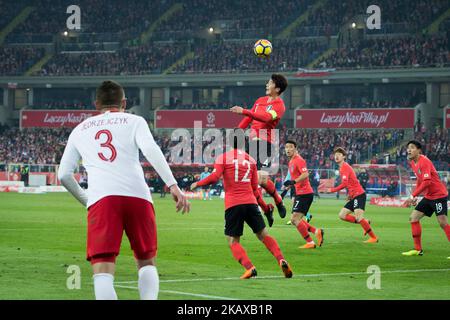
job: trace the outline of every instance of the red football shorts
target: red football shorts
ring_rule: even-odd
[[[130,243],[136,259],[143,260],[150,259],[156,255],[157,247],[157,236],[155,216],[153,205],[148,201],[140,198],[124,196],[108,196],[99,200],[88,208],[87,252],[87,260],[93,264],[99,262],[115,262],[115,257],[119,254],[123,231],[125,231]]]

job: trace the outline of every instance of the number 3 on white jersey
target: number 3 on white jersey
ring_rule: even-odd
[[[101,130],[97,132],[95,136],[95,140],[100,140],[102,136],[106,136],[106,141],[100,144],[100,147],[109,149],[112,155],[108,158],[101,152],[98,153],[99,158],[104,161],[108,162],[112,162],[116,159],[117,155],[117,152],[115,147],[111,144],[112,140],[112,135],[110,131],[108,130]]]
[[[248,178],[251,168],[250,162],[248,160],[244,160],[242,163],[243,166],[247,165],[247,170],[244,176],[241,181],[242,182],[250,182],[250,179]],[[238,177],[239,169],[239,164],[237,159],[234,159],[233,162],[235,165],[235,182],[237,182],[239,181]]]

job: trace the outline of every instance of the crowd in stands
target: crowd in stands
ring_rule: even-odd
[[[405,97],[404,99],[384,101],[383,100],[373,101],[353,101],[349,99],[343,99],[343,101],[321,101],[317,108],[372,108],[370,109],[379,108],[403,108],[414,107],[414,104],[411,103],[410,100]],[[312,109],[316,106],[313,105],[305,105],[306,108]]]
[[[333,150],[338,146],[344,147],[348,151],[347,160],[350,164],[361,163],[367,160],[370,154],[376,154],[393,146],[404,138],[404,130],[375,130],[371,131],[363,130],[338,130],[322,129],[316,130],[294,129],[285,129],[280,136],[281,141],[280,148],[282,149],[287,138],[292,138],[298,142],[298,149],[303,158],[306,160],[309,168],[335,169]],[[282,154],[280,162],[284,164],[288,163],[287,155]]]
[[[22,75],[44,56],[45,50],[41,48],[23,47],[0,47],[0,75],[4,76],[5,75],[11,76]]]
[[[414,139],[415,139],[422,143],[425,155],[432,160],[437,170],[450,170],[450,142],[449,131],[446,129],[442,129],[438,127],[430,130],[427,130],[422,127],[415,132]],[[389,154],[388,159],[388,163],[406,166],[408,165],[406,144],[398,147]],[[386,155],[377,159],[377,162],[385,163]]]
[[[95,108],[94,103],[90,104],[79,101],[73,101],[69,102],[65,101],[61,101],[59,102],[55,101],[53,102],[49,102],[40,104],[36,104],[32,106],[32,109],[41,110],[94,110]]]
[[[317,57],[327,48],[327,44],[320,40],[275,40],[273,44],[275,49],[272,55],[268,58],[260,58],[255,56],[252,52],[254,42],[218,42],[202,46],[196,46],[194,49],[194,58],[188,60],[183,64],[174,69],[173,73],[199,73],[222,72],[226,73],[230,72],[281,71],[295,71],[300,67],[304,67],[311,62]]]
[[[333,153],[334,147],[343,146],[348,152],[347,161],[351,164],[367,162],[370,154],[374,155],[370,163],[375,164],[386,164],[386,151],[398,146],[390,155],[388,163],[395,164],[408,168],[406,147],[398,144],[405,141],[405,132],[401,130],[376,130],[372,131],[362,130],[337,130],[323,129],[319,130],[289,129],[282,127],[280,134],[280,163],[284,169],[289,161],[283,151],[286,139],[293,139],[298,142],[298,149],[310,169],[325,169],[320,171],[320,179],[330,178],[326,170],[337,170],[334,160]],[[11,163],[22,163],[46,165],[58,164],[60,160],[69,135],[72,129],[68,128],[48,129],[25,129],[21,130],[0,125],[0,164]],[[450,136],[449,131],[438,128],[430,131],[422,130],[415,133],[415,138],[422,142],[424,147],[424,154],[433,161],[437,170],[448,171],[450,160]],[[383,189],[384,195],[395,195],[399,193],[397,171],[389,173],[382,171],[378,172],[372,172],[366,180],[367,188],[371,188],[378,192]],[[202,163],[186,165],[180,164],[172,166],[174,175],[181,187],[188,188],[191,183],[199,178],[199,174],[203,171]],[[172,141],[169,133],[153,133],[156,143],[160,146],[167,160],[171,163],[172,157],[172,148],[181,141]],[[140,160],[144,166],[147,182],[159,192],[163,186],[163,183],[141,153]],[[282,184],[282,170],[274,177],[278,187]],[[201,154],[196,154],[194,150],[194,140],[191,144],[192,156],[201,159]],[[198,141],[203,147],[201,153],[211,141]],[[207,165],[212,169],[212,164]],[[217,188],[221,188],[220,183]]]
[[[153,22],[169,8],[173,1],[168,0],[162,1],[152,1],[130,0],[126,1],[126,5],[119,4],[115,1],[99,0],[80,0],[75,3],[80,7],[82,28],[80,32],[87,33],[111,33],[118,34],[116,40],[123,41],[135,38],[148,29]],[[26,5],[34,7],[35,9],[26,20],[15,29],[7,38],[7,42],[13,43],[17,42],[21,43],[29,41],[33,42],[33,35],[48,35],[52,36],[66,29],[66,21],[69,16],[66,12],[67,8],[74,3],[66,0],[37,0],[32,1],[23,1]],[[50,37],[50,42],[54,40]]]
[[[49,101],[42,103],[36,103],[30,108],[37,110],[95,110],[95,106],[94,102],[85,101],[87,100],[82,101],[78,99],[73,100]],[[127,97],[127,108],[130,108],[134,106],[139,105],[139,97]]]
[[[445,34],[440,34],[427,37],[423,36],[369,39],[349,43],[342,47],[337,49],[334,53],[318,62],[316,66],[325,67],[330,67],[344,69],[379,68],[386,67],[437,67],[450,64],[450,58],[449,33]]]
[[[21,131],[17,128],[2,127],[0,138],[0,163],[18,163],[41,164],[58,164],[60,160],[69,135],[72,130],[67,128],[49,129],[25,129]]]
[[[213,21],[221,21],[226,25],[225,29],[238,30],[253,29],[256,31],[253,37],[264,37],[274,32],[274,30],[281,30],[307,9],[308,5],[312,4],[314,0],[281,0],[273,2],[253,0],[244,1],[234,0],[213,0],[207,1],[199,0],[183,1],[182,9],[175,13],[160,25],[155,32],[155,36],[161,40],[181,39],[184,37],[192,37],[192,35],[201,30],[205,30],[210,27]]]
[[[234,104],[230,102],[221,102],[219,103],[211,102],[209,103],[199,103],[185,104],[177,103],[166,105],[162,107],[164,109],[175,110],[209,110],[216,109],[214,110],[224,109],[228,109],[235,105],[236,104]]]
[[[302,40],[291,37],[287,40],[273,39],[272,29],[285,27],[314,4],[314,0],[284,0],[273,2],[226,0],[195,0],[181,2],[182,8],[159,24],[154,33],[205,29],[214,21],[219,21],[229,29],[242,30],[253,29],[258,31],[251,41],[217,41],[204,44],[196,43],[191,47],[195,57],[177,66],[173,72],[177,73],[293,71],[306,66],[326,50],[330,44],[325,38]],[[104,33],[119,35],[113,37],[123,45],[120,50],[95,52],[99,48],[105,48],[101,42],[92,44],[90,53],[66,54],[59,52],[41,69],[39,75],[132,75],[160,73],[185,54],[188,49],[182,44],[151,44],[129,47],[127,43],[139,38],[159,17],[177,2],[173,0],[155,1],[130,0],[118,10],[116,2],[102,0],[80,0],[77,4],[82,10],[82,32],[100,35]],[[406,21],[413,26],[410,32],[417,34],[398,38],[369,38],[345,44],[341,43],[337,51],[317,63],[316,67],[351,69],[358,68],[441,66],[450,64],[448,21],[441,23],[439,35],[419,35],[423,27],[427,26],[450,7],[448,1],[436,0],[381,0],[376,4],[383,8],[383,23],[397,23]],[[9,12],[0,18],[0,27],[26,6],[33,6],[34,10],[26,20],[15,28],[7,37],[7,42],[31,41],[33,36],[55,35],[66,27],[67,14],[66,9],[71,3],[65,0],[9,1],[1,0],[0,8]],[[373,3],[368,0],[347,0],[343,1],[326,1],[308,16],[293,34],[302,37],[304,28],[319,26],[325,35],[336,34],[339,25],[358,14],[366,15],[367,6]],[[6,75],[22,74],[43,56],[43,49],[22,48],[4,48],[0,49],[0,72]],[[266,36],[273,40],[274,51],[270,59],[259,59],[251,53],[255,39]],[[190,33],[189,40],[193,40],[194,34]],[[81,47],[89,51],[90,45]]]
[[[358,15],[369,16],[366,11],[369,6],[375,4],[380,7],[382,15],[382,27],[394,23],[404,23],[408,24],[407,31],[412,32],[419,32],[421,28],[426,27],[450,7],[449,1],[435,0],[398,0],[394,1],[388,0],[381,0],[374,2],[370,0],[346,0],[344,1],[327,1],[324,5],[319,7],[308,16],[306,20],[299,25],[294,31],[295,36],[315,36],[322,35],[326,36],[335,35],[339,32],[340,27],[349,22]]]
[[[73,53],[59,54],[55,56],[39,71],[39,75],[48,76],[75,75],[79,76],[92,75],[139,75],[156,73],[160,73],[166,69],[184,54],[185,50],[184,46],[180,45],[156,45],[149,44],[141,46],[124,48],[116,52],[88,53]]]
[[[303,157],[308,160],[309,167],[326,169],[333,168],[332,150],[338,145],[348,148],[348,162],[353,163],[367,159],[369,148],[373,154],[380,152],[382,147],[387,148],[403,137],[403,131],[369,131],[359,130],[347,131],[319,130],[289,129],[283,128],[280,133],[280,150],[283,150],[284,142],[288,138],[293,138],[300,143],[298,148]],[[64,146],[72,129],[23,129],[22,131],[17,128],[3,128],[0,140],[0,162],[22,162],[56,164],[60,155],[60,146]],[[167,160],[171,159],[172,147],[181,141],[172,141],[169,133],[154,134],[155,140],[161,148]],[[281,164],[287,164],[288,160],[282,151],[280,158]],[[196,157],[194,145],[195,141],[191,141],[192,156]],[[213,141],[196,141],[205,147]]]
[[[224,73],[255,72],[279,72],[294,71],[306,66],[327,49],[327,44],[322,40],[311,40],[291,39],[291,40],[274,40],[274,53],[268,58],[258,58],[252,53],[253,42],[239,42],[219,41],[204,45],[193,46],[194,57],[175,67],[171,73],[205,73],[220,72]],[[412,37],[368,39],[347,44],[316,64],[318,68],[358,69],[367,68],[406,67],[438,67],[450,64],[449,40],[448,35],[416,36]],[[37,75],[53,76],[72,75],[137,75],[161,73],[166,70],[189,51],[185,44],[161,44],[151,43],[146,45],[131,47],[125,47],[116,51],[89,53],[58,53],[38,71]],[[0,51],[0,71],[6,75],[21,75],[42,58],[45,52],[43,48],[3,47]]]
[[[19,14],[21,10],[25,7],[25,1],[23,0],[18,0],[14,1],[8,0],[0,0],[0,13],[1,11],[0,20],[0,29],[4,27],[12,21],[17,14]]]

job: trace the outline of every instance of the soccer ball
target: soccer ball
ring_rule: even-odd
[[[272,46],[271,42],[265,39],[261,39],[256,42],[253,49],[256,56],[257,55],[259,57],[268,57],[272,52]]]

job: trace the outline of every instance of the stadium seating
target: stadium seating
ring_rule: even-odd
[[[404,132],[400,130],[387,130],[373,131],[355,130],[351,131],[315,130],[296,130],[283,128],[280,133],[281,163],[286,165],[288,161],[283,152],[284,142],[288,138],[294,138],[299,144],[298,148],[300,152],[308,162],[308,166],[312,168],[321,168],[328,169],[333,168],[332,151],[337,146],[344,146],[349,152],[348,159],[349,163],[361,162],[368,159],[369,148],[374,155],[382,150],[394,146],[396,142],[403,139]],[[64,146],[71,129],[25,129],[21,131],[17,128],[5,129],[0,140],[0,162],[24,162],[41,163],[50,163],[57,164],[59,146]],[[155,139],[168,160],[170,159],[170,148],[179,143],[171,141],[170,135],[154,133]],[[210,142],[202,142],[204,148]],[[439,146],[438,151],[445,147]]]
[[[111,33],[116,34],[115,39],[121,41],[130,40],[137,37],[143,32],[147,30],[150,26],[173,2],[168,0],[164,1],[150,1],[130,0],[118,9],[117,5],[114,1],[98,0],[80,0],[75,3],[81,8],[83,33]],[[7,42],[12,43],[39,42],[53,42],[52,37],[65,29],[66,24],[66,20],[69,16],[66,12],[67,7],[74,3],[63,0],[39,0],[37,1],[21,1],[36,9],[24,23],[17,27],[7,38]],[[47,36],[44,40],[42,36]]]
[[[315,11],[302,23],[293,31],[294,35],[299,36],[329,36],[338,34],[340,28],[344,23],[348,23],[358,15],[365,15],[368,6],[374,4],[378,5],[382,10],[383,29],[385,29],[393,24],[398,24],[387,31],[394,32],[417,32],[422,28],[427,26],[436,18],[449,7],[449,3],[445,1],[435,0],[430,1],[426,0],[398,0],[394,1],[388,0],[380,0],[375,3],[370,0],[348,0],[344,1],[327,1],[325,5],[319,8]],[[369,31],[368,33],[378,33]]]
[[[0,0],[0,12],[2,13],[0,16],[0,30],[13,20],[16,15],[25,7],[25,1],[23,0],[12,1],[8,0]]]
[[[414,138],[423,144],[424,152],[428,158],[432,160],[437,170],[450,170],[450,142],[448,130],[438,128],[422,132],[421,130],[415,132]],[[389,162],[393,164],[401,165],[406,167],[408,165],[407,154],[405,145],[399,145],[390,153]]]
[[[23,47],[0,47],[0,74],[7,76],[22,75],[32,66],[44,56],[45,50],[41,48]]]
[[[207,2],[200,0],[195,0],[183,3],[183,8],[159,26],[155,32],[154,39],[161,40],[177,40],[196,37],[201,35],[200,33],[210,27],[212,22],[216,21],[220,21],[224,32],[222,36],[225,38],[255,38],[266,37],[280,31],[298,16],[307,9],[308,5],[312,4],[314,0],[282,0],[274,2],[251,0],[247,1],[225,0],[212,0]]]
[[[297,71],[299,67],[303,67],[314,60],[317,57],[327,48],[326,42],[319,40],[302,40],[277,40],[272,44],[277,48],[269,59],[259,58],[251,54],[254,42],[253,41],[225,42],[219,42],[195,47],[194,52],[194,58],[179,66],[172,72],[176,73],[187,73],[200,72],[204,73],[217,72],[230,73],[228,72],[283,71]]]
[[[448,33],[446,34],[427,36],[416,36],[410,37],[369,39],[356,42],[351,42],[340,48],[328,57],[317,62],[316,66],[329,67],[344,69],[351,69],[393,67],[438,67],[450,64]]]
[[[45,76],[64,75],[134,75],[160,73],[167,68],[183,55],[185,48],[183,45],[172,45],[168,44],[155,45],[149,44],[141,46],[124,48],[116,52],[88,53],[61,53],[52,58],[39,72],[39,75]]]

